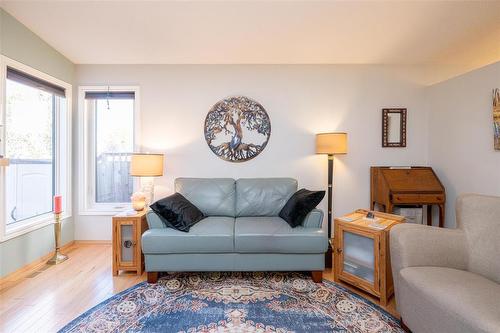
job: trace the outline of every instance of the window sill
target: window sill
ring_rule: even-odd
[[[88,211],[90,210],[85,211],[81,211],[80,210],[79,215],[84,216],[113,216],[119,213],[127,210],[127,208],[124,208],[124,209],[113,211],[98,211],[100,210],[94,211]]]
[[[117,205],[112,205],[115,207],[111,207],[107,206],[91,208],[83,209],[79,211],[79,215],[86,216],[113,216],[121,212],[132,209],[132,205],[130,204],[124,204],[117,207],[115,206]]]
[[[23,235],[42,228],[51,224],[55,224],[55,219],[53,214],[46,214],[42,216],[29,222],[20,222],[18,226],[7,227],[4,235],[0,239],[0,243],[7,241],[11,239],[19,237]],[[71,214],[63,214],[61,217],[61,222],[71,217]]]

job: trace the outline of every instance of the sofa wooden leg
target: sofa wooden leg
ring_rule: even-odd
[[[159,273],[157,272],[147,272],[147,282],[150,283],[157,283],[159,275]]]
[[[311,272],[312,276],[312,280],[316,283],[320,283],[322,282],[323,272],[321,271],[313,271]]]

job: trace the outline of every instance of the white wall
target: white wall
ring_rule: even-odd
[[[349,133],[349,154],[335,159],[334,215],[340,215],[360,207],[369,207],[369,167],[373,165],[426,165],[428,144],[427,109],[423,86],[408,80],[405,68],[376,66],[342,65],[323,66],[281,65],[250,66],[233,65],[78,65],[76,69],[76,85],[108,84],[113,85],[139,85],[141,89],[142,144],[145,151],[166,153],[165,176],[156,180],[158,197],[172,193],[174,177],[296,177],[299,181],[299,186],[311,189],[326,189],[327,177],[327,156],[314,155],[315,133],[327,131],[345,131]],[[259,156],[249,162],[239,163],[225,162],[214,155],[208,147],[203,137],[203,125],[206,114],[215,102],[230,95],[245,95],[261,103],[266,109],[271,119],[272,133],[267,147]],[[382,107],[408,107],[408,148],[381,148],[381,111]],[[111,239],[111,217],[78,216],[75,225],[75,239]],[[324,199],[322,206],[327,207]]]
[[[455,204],[456,196],[461,193],[470,192],[500,196],[500,151],[494,151],[493,142],[492,90],[500,87],[500,62],[493,64],[427,88],[430,106],[429,119],[429,137],[430,143],[429,160],[446,188],[447,194],[447,209],[446,226],[451,227],[455,226]]]

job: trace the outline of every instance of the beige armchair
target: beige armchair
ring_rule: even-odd
[[[404,323],[413,333],[428,332],[444,333],[473,332],[500,332],[500,197],[467,194],[459,197],[456,205],[457,229],[448,229],[411,224],[403,224],[393,227],[390,234],[391,258],[395,289],[397,307]]]

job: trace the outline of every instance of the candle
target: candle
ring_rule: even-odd
[[[62,196],[58,195],[60,196],[54,196],[54,213],[57,214],[61,213],[62,211]]]

